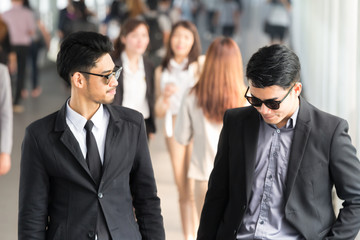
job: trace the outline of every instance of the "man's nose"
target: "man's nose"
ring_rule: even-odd
[[[115,77],[115,75],[112,75],[110,79],[109,86],[112,87],[116,87],[118,85],[118,81]]]
[[[262,104],[259,108],[259,112],[261,113],[265,113],[263,114],[270,112],[271,110],[271,109],[267,107],[263,102]]]

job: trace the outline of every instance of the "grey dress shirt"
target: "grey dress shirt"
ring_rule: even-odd
[[[237,236],[237,240],[248,239],[302,239],[301,235],[295,230],[285,218],[284,193],[286,187],[285,184],[291,145],[298,112],[298,108],[288,121],[284,127],[280,129],[273,125],[268,124],[261,119],[260,124],[254,177],[254,181],[252,185],[252,192],[248,210],[245,214],[244,218]]]

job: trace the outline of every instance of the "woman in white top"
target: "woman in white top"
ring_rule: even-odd
[[[219,135],[222,127],[222,121],[225,111],[230,108],[240,107],[246,105],[246,100],[244,96],[246,89],[243,78],[243,69],[241,53],[237,45],[231,38],[219,37],[214,40],[210,46],[206,54],[206,58],[202,73],[196,85],[184,96],[180,110],[177,118],[175,130],[175,138],[181,144],[186,145],[193,141],[193,151],[189,168],[188,177],[195,181],[194,193],[197,211],[200,216],[203,205],[207,188],[209,176],[212,170],[218,142]]]
[[[122,26],[119,37],[115,40],[114,45],[115,50],[112,55],[115,65],[124,67],[118,81],[119,82],[113,105],[114,104],[124,106],[138,111],[142,113],[145,120],[147,134],[151,139],[151,136],[156,130],[154,114],[155,94],[154,71],[153,64],[143,55],[145,52],[149,43],[149,28],[145,21],[137,19],[128,19]]]
[[[176,142],[172,134],[175,121],[180,105],[184,93],[196,83],[200,72],[200,62],[199,57],[201,50],[199,37],[195,25],[188,21],[179,21],[172,28],[167,46],[167,53],[161,65],[155,70],[156,92],[157,99],[155,107],[155,112],[157,117],[165,117],[165,122],[166,142],[172,163],[175,181],[178,189],[179,197],[180,212],[183,230],[186,240],[190,240],[195,239],[197,228],[198,217],[196,213],[194,198],[192,193],[193,183],[187,177],[192,145],[183,146]]]

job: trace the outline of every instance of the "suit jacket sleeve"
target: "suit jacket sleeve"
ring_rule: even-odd
[[[350,137],[348,134],[348,125],[345,120],[341,120],[336,128],[333,136],[331,149],[330,170],[332,178],[333,178],[337,194],[340,199],[344,200],[342,208],[335,223],[331,229],[329,235],[326,239],[354,239],[358,233],[360,226],[360,184],[359,180],[360,174],[360,166],[358,158],[356,156],[356,150],[351,143]]]
[[[229,166],[228,147],[229,149],[228,133],[229,125],[227,120],[228,112],[224,114],[223,128],[220,135],[217,153],[215,158],[214,167],[209,180],[208,189],[205,200],[203,209],[201,215],[200,223],[198,231],[197,240],[215,240],[218,232],[219,226],[223,218],[224,213],[228,200],[229,184],[228,180],[229,170]]]
[[[165,234],[163,224],[163,219],[161,215],[160,204],[160,200],[157,195],[157,190],[148,146],[145,130],[144,121],[142,120],[141,128],[139,133],[136,153],[133,167],[131,171],[130,182],[130,186],[133,197],[133,203],[137,220],[142,237],[145,240],[165,240]]]
[[[26,130],[24,140],[22,146],[22,151],[20,173],[19,207],[18,226],[18,240],[39,239],[46,239],[46,231],[48,212],[47,213],[49,189],[49,179],[47,175],[37,140],[33,135],[28,127]]]

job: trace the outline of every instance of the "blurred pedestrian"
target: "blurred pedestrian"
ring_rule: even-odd
[[[149,28],[145,21],[133,18],[130,18],[122,25],[120,34],[114,43],[115,50],[112,55],[114,61],[116,65],[123,67],[123,70],[119,78],[119,83],[117,87],[117,93],[113,104],[127,107],[141,112],[145,120],[147,134],[149,140],[156,131],[154,109],[155,97],[154,69],[153,65],[144,54],[149,43]]]
[[[207,40],[211,40],[216,34],[217,28],[217,16],[219,9],[219,1],[217,0],[202,0],[202,3],[204,7],[206,14],[206,31],[204,35]]]
[[[239,31],[241,8],[241,4],[235,0],[222,0],[219,4],[219,24],[223,36],[232,37],[233,37],[235,32]]]
[[[111,4],[108,9],[108,12],[105,18],[100,25],[100,33],[104,35],[106,35],[113,41],[118,37],[120,33],[121,25],[125,20],[128,16],[127,15],[127,9],[125,0],[114,0]]]
[[[195,184],[194,191],[195,202],[198,216],[200,216],[206,194],[209,177],[213,167],[213,163],[217,148],[218,140],[222,126],[223,115],[227,109],[244,106],[246,103],[244,96],[246,89],[243,77],[243,65],[240,51],[236,43],[231,38],[219,37],[212,42],[207,51],[204,66],[198,82],[184,97],[176,120],[175,133],[175,138],[181,145],[187,145],[193,141],[193,150],[187,177],[194,180]]]
[[[57,33],[60,39],[64,39],[68,35],[75,32],[80,31],[90,31],[97,32],[98,30],[97,24],[90,19],[95,15],[95,14],[88,9],[86,5],[84,0],[77,0],[79,1],[72,0],[68,0],[68,4],[65,8],[60,10],[59,14],[58,29]]]
[[[13,49],[16,53],[17,65],[17,69],[16,84],[13,111],[19,113],[24,111],[23,106],[20,105],[20,99],[28,97],[28,93],[24,87],[26,76],[26,72],[27,60],[33,35],[35,34],[36,28],[36,24],[34,16],[32,11],[23,6],[23,0],[12,0],[12,8],[9,10],[3,13],[2,17],[8,26],[10,35],[10,39]]]
[[[31,61],[31,69],[32,89],[31,96],[35,98],[36,98],[41,94],[42,90],[42,89],[39,84],[39,71],[38,60],[39,52],[44,48],[49,49],[50,39],[50,35],[37,13],[35,13],[32,9],[30,5],[29,0],[24,0],[24,6],[33,11],[33,13],[36,19],[36,30],[34,35],[32,38],[32,42],[30,48],[30,52],[29,57]]]
[[[290,15],[291,5],[289,0],[267,0],[269,4],[269,11],[267,15],[265,22],[264,30],[266,34],[268,34],[271,40],[271,44],[282,44],[287,33],[290,25]]]
[[[1,63],[0,64],[0,175],[3,175],[10,171],[11,165],[11,152],[13,140],[13,113],[12,105],[11,82],[10,77],[7,66]]]
[[[199,57],[201,52],[200,40],[196,26],[192,23],[188,21],[179,21],[173,26],[167,47],[167,52],[161,65],[155,70],[156,94],[157,98],[155,108],[156,116],[161,118],[165,117],[165,128],[167,148],[169,152],[179,196],[179,200],[181,220],[184,235],[186,240],[195,239],[197,226],[196,225],[198,217],[196,213],[195,204],[193,194],[193,181],[187,178],[192,146],[192,144],[185,146],[178,143],[173,136],[173,130],[176,119],[184,93],[196,83],[200,74],[203,58]]]
[[[16,54],[13,49],[11,45],[10,39],[10,35],[8,27],[6,23],[2,20],[1,15],[0,18],[0,63],[1,63],[8,66],[10,74],[15,74],[17,67],[16,58]]]

